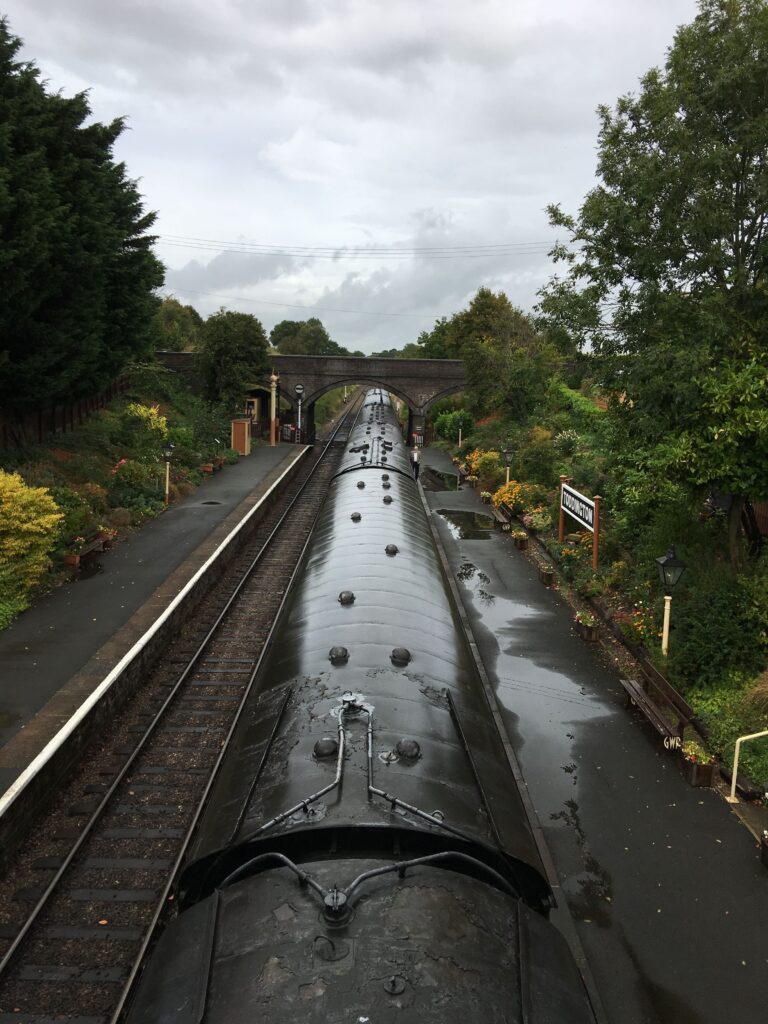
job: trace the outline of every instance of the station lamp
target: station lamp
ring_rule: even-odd
[[[660,579],[664,589],[664,613],[662,635],[662,654],[666,657],[668,653],[670,613],[671,608],[672,592],[686,568],[686,564],[676,556],[674,546],[672,546],[665,555],[655,559]]]

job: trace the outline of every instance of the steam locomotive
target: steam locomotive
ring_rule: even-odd
[[[585,988],[565,940],[546,918],[552,899],[533,834],[487,700],[448,594],[396,417],[386,393],[367,394],[267,656],[238,723],[180,878],[178,917],[166,928],[145,971],[128,1017],[129,1024],[251,1024],[286,1020],[299,1024],[412,1024],[585,1024],[595,1022]]]

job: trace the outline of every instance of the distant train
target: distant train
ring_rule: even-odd
[[[564,939],[546,919],[552,898],[528,820],[486,697],[448,594],[399,426],[386,394],[368,393],[264,663],[241,716],[181,876],[178,915],[160,938],[128,1015],[129,1024],[259,1024],[276,1021],[321,1024],[416,1024],[586,1024],[595,1022],[584,985]]]

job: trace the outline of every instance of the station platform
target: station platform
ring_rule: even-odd
[[[11,785],[201,567],[224,538],[302,454],[304,446],[283,444],[253,448],[251,455],[205,479],[196,491],[98,557],[99,567],[41,597],[0,635],[0,796]]]
[[[695,788],[688,783],[680,754],[666,751],[644,718],[629,709],[619,676],[628,669],[608,637],[599,643],[585,643],[575,628],[573,608],[559,588],[546,588],[538,578],[537,546],[525,553],[516,549],[509,534],[497,529],[477,491],[465,485],[456,491],[456,469],[447,454],[436,449],[423,450],[420,482],[482,659],[558,876],[558,908],[550,918],[564,930],[561,907],[567,906],[610,1024],[717,1024],[735,1017],[744,1024],[765,1021],[768,1002],[768,962],[765,951],[765,923],[768,918],[768,871],[761,860],[759,837],[768,824],[768,812],[764,806],[726,803],[724,784],[715,789]]]

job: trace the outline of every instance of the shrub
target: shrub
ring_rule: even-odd
[[[0,471],[0,502],[3,512],[0,522],[0,591],[4,605],[3,617],[16,615],[26,605],[29,595],[49,567],[49,557],[58,542],[64,517],[48,491],[42,488],[29,488],[19,474]]]
[[[510,508],[513,514],[517,515],[535,510],[540,510],[546,500],[546,490],[539,485],[523,483],[510,479],[509,485],[505,484],[494,493],[492,500],[495,506],[498,507],[503,504]]]
[[[482,449],[476,448],[464,456],[464,462],[467,468],[468,474],[477,475],[477,468],[479,460],[485,453]]]
[[[501,465],[499,452],[495,451],[486,451],[478,458],[475,471],[478,477],[490,486],[496,486],[504,476],[504,470]]]
[[[523,485],[513,479],[508,483],[499,488],[493,493],[492,500],[493,505],[498,508],[503,504],[508,507],[513,514],[518,515],[524,510],[523,491]]]
[[[541,426],[534,426],[529,433],[527,441],[520,453],[520,460],[524,469],[524,475],[529,479],[545,486],[550,486],[556,481],[555,460],[556,452],[551,431]]]
[[[158,498],[158,468],[135,460],[121,459],[112,469],[112,479],[109,491],[110,504],[114,507],[131,507],[144,505]]]
[[[729,675],[753,677],[765,668],[768,651],[759,615],[756,619],[749,592],[738,578],[721,566],[719,572],[708,577],[698,575],[695,586],[688,585],[673,604],[669,662],[670,674],[686,688],[705,688],[718,685]]]
[[[696,691],[690,694],[689,700],[696,713],[705,723],[709,732],[708,745],[719,754],[725,764],[731,765],[734,754],[735,742],[738,736],[760,730],[759,721],[757,730],[754,715],[754,709],[749,700],[749,683],[734,677],[723,679],[722,684],[706,691]],[[742,746],[739,772],[768,787],[768,740],[760,740]]]
[[[68,486],[52,487],[49,492],[63,516],[60,533],[65,537],[80,534],[87,534],[94,522],[94,516],[88,503],[75,491]]]
[[[580,438],[579,434],[573,429],[564,429],[554,437],[554,445],[559,454],[564,455],[572,455],[576,450],[579,444]]]
[[[550,511],[542,507],[535,507],[522,516],[522,522],[528,529],[541,532],[550,529],[552,525],[552,517]]]
[[[751,684],[749,689],[744,698],[747,705],[754,710],[757,716],[762,717],[765,722],[768,723],[768,669],[759,675]]]
[[[23,611],[28,607],[28,601],[20,598],[0,598],[0,630],[4,629]]]
[[[472,429],[474,422],[470,414],[463,410],[457,410],[442,413],[435,419],[435,432],[437,436],[453,442],[458,442],[460,428],[464,436]]]

